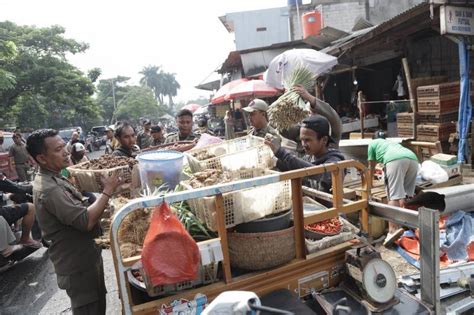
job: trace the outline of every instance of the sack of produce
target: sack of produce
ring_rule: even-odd
[[[284,84],[287,91],[274,102],[270,106],[268,110],[269,121],[272,126],[279,130],[288,129],[301,122],[305,118],[307,117],[309,112],[305,108],[306,103],[292,88],[296,85],[301,85],[307,90],[311,90],[314,88],[315,80],[314,74],[304,66],[297,66],[293,71]]]
[[[188,280],[193,280],[197,278],[200,265],[200,254],[199,249],[196,243],[185,229],[175,214],[173,214],[168,204],[162,203],[159,207],[155,208],[151,218],[150,227],[145,238],[142,256],[143,269],[153,286],[168,284],[172,284]]]

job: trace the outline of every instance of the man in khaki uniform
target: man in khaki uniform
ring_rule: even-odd
[[[100,233],[100,227],[98,222],[112,194],[121,181],[117,174],[102,179],[104,190],[94,203],[90,205],[77,189],[65,178],[60,175],[61,170],[69,165],[70,161],[69,152],[65,149],[65,144],[56,130],[48,129],[34,131],[28,138],[27,143],[28,152],[39,164],[40,170],[35,179],[33,197],[39,224],[46,240],[50,240],[52,244],[49,249],[49,255],[55,269],[59,288],[64,289],[70,298],[73,314],[105,314],[106,306],[106,292],[100,246],[96,245],[94,240]]]
[[[279,133],[272,127],[268,123],[267,111],[268,109],[268,104],[264,101],[260,99],[255,99],[250,102],[248,106],[243,108],[243,110],[250,114],[249,116],[251,127],[248,134],[251,135],[263,138],[268,134],[270,134],[277,138],[281,140]]]
[[[30,167],[29,164],[34,164],[30,157],[26,149],[25,145],[22,141],[21,134],[14,134],[13,137],[14,144],[9,148],[9,154],[15,165],[15,169],[17,173],[19,181],[22,182],[28,179],[27,173]],[[11,164],[13,168],[13,163],[11,163]]]
[[[180,141],[192,141],[198,138],[196,134],[192,132],[193,124],[193,113],[186,109],[182,109],[184,110],[180,110],[176,116],[176,121],[178,128],[178,132],[174,133],[171,133],[167,135],[165,140],[165,144],[172,143]]]

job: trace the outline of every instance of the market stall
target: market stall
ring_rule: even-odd
[[[183,299],[198,303],[201,293],[209,303],[222,292],[230,290],[244,290],[254,292],[258,295],[266,294],[279,288],[290,288],[296,290],[300,298],[309,295],[312,288],[321,289],[334,286],[340,282],[346,251],[352,246],[356,231],[345,227],[341,229],[342,233],[323,247],[320,242],[305,239],[305,226],[333,218],[338,218],[339,214],[361,212],[361,224],[364,231],[368,231],[368,187],[366,183],[366,169],[361,163],[354,161],[345,161],[337,164],[330,164],[283,173],[264,171],[250,176],[230,177],[226,182],[198,188],[193,188],[188,186],[189,190],[173,192],[163,195],[132,199],[116,213],[112,221],[110,238],[117,278],[124,312],[128,314],[143,314],[154,313],[164,305],[170,306],[173,301]],[[209,227],[217,232],[217,237],[209,240],[197,242],[200,254],[201,268],[205,273],[198,282],[190,283],[184,282],[174,286],[155,287],[155,297],[146,302],[137,303],[133,297],[132,272],[142,258],[140,255],[124,258],[119,242],[119,232],[121,224],[129,215],[141,209],[151,209],[164,203],[172,205],[186,201],[192,208],[196,208],[198,203],[205,203],[209,218],[202,221]],[[304,210],[302,178],[331,171],[334,192],[332,199],[333,208],[307,213]],[[286,208],[292,208],[293,225],[288,228],[273,232],[262,233],[259,237],[272,236],[266,241],[256,242],[252,240],[253,233],[241,233],[236,229],[244,222],[251,222],[263,216],[257,211],[247,211],[252,208],[264,209],[266,214]],[[346,204],[343,203],[342,185],[344,170],[351,167],[358,169],[362,174],[365,190],[363,199]],[[226,166],[232,154],[225,154],[216,156],[221,164],[214,167],[214,171],[206,173],[207,178],[229,174]],[[244,196],[247,201],[252,195],[261,198],[274,198],[273,205],[265,201],[258,205],[258,199],[239,208],[237,196]],[[273,257],[272,264],[255,265],[260,250]],[[251,270],[238,274],[239,267],[245,267],[254,255]],[[255,149],[255,144],[244,154],[252,156],[252,152],[261,156],[262,149]],[[256,158],[257,164],[265,165],[266,158]],[[291,242],[270,242],[277,237]],[[232,162],[238,172],[242,173],[242,166]],[[257,251],[252,251],[252,242],[261,248]],[[272,197],[272,192],[281,188],[281,192]],[[212,145],[207,151],[219,154],[219,150],[212,150]],[[194,178],[198,178],[200,173],[194,172]],[[229,200],[233,201],[233,206],[229,208]],[[232,150],[227,143],[227,151]],[[241,212],[245,212],[245,216],[240,216]]]

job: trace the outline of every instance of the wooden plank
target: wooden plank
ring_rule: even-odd
[[[296,259],[304,259],[306,256],[306,252],[304,236],[304,224],[303,220],[304,216],[303,204],[302,179],[298,177],[298,179],[291,179],[292,199],[292,203],[294,220],[295,232]]]
[[[123,261],[123,265],[127,267],[131,267],[132,266],[141,259],[141,256],[139,255],[135,256],[129,257],[127,258],[125,258],[121,261]]]
[[[218,234],[221,240],[221,245],[223,256],[223,260],[222,262],[224,274],[224,280],[227,284],[232,280],[232,276],[231,272],[230,263],[229,250],[225,220],[225,212],[222,194],[217,194],[215,200],[217,220]]]
[[[344,173],[343,170],[338,170],[331,173],[332,181],[333,202],[333,206],[336,208],[341,208],[343,205],[343,177]]]

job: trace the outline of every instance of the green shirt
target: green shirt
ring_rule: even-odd
[[[395,143],[385,139],[376,139],[372,140],[368,147],[368,161],[376,161],[379,163],[387,164],[387,163],[392,161],[401,159],[406,158],[418,161],[417,155],[410,150],[402,146],[401,144]]]

